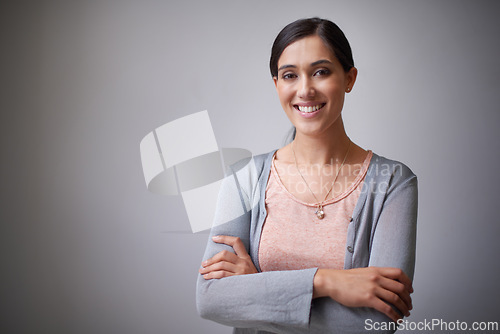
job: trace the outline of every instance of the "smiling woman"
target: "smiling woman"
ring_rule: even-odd
[[[381,323],[399,320],[412,309],[411,293],[415,258],[417,199],[417,179],[410,169],[402,163],[382,157],[357,145],[347,136],[342,119],[345,94],[353,89],[357,75],[348,41],[338,26],[327,20],[314,18],[295,21],[284,28],[275,40],[270,61],[270,69],[282,107],[296,130],[291,143],[275,151],[254,157],[252,161],[225,180],[221,188],[215,221],[200,270],[197,287],[197,306],[202,317],[235,327],[235,333],[359,333],[365,331],[366,321]],[[223,220],[224,214],[238,209],[245,213],[227,222]]]

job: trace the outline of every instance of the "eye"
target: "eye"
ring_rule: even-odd
[[[321,69],[317,70],[314,74],[314,76],[324,76],[330,74],[330,70],[326,69]]]
[[[289,73],[285,73],[282,75],[282,79],[287,80],[295,79],[297,76],[296,74],[288,72]]]

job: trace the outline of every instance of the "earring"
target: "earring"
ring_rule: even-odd
[[[349,86],[346,90],[346,92],[350,92],[351,90],[351,88]]]

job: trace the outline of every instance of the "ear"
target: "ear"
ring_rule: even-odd
[[[358,72],[357,68],[353,67],[352,67],[346,75],[347,78],[346,83],[348,88],[350,88],[349,91],[351,91],[356,81],[357,76]]]
[[[273,76],[273,80],[276,88],[277,88],[278,78],[275,76]]]

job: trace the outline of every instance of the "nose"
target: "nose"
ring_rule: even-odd
[[[306,77],[304,77],[300,80],[297,94],[299,98],[303,98],[303,99],[312,97],[315,95],[315,91],[313,83],[312,83],[310,78]]]

